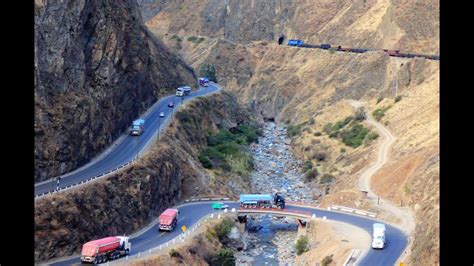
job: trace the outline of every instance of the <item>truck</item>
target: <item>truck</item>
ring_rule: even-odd
[[[380,223],[374,223],[373,226],[373,234],[372,245],[371,245],[373,249],[383,249],[386,243],[385,236],[386,229],[384,224]]]
[[[284,209],[285,207],[285,200],[283,196],[278,193],[273,194],[275,195],[267,194],[241,194],[240,197],[240,207],[245,208],[258,208],[256,207],[265,208],[275,208]]]
[[[331,45],[329,44],[321,44],[321,49],[330,49],[331,47]]]
[[[207,87],[209,86],[209,79],[206,77],[201,77],[203,78],[199,78],[199,82],[200,86]]]
[[[142,134],[145,128],[145,120],[143,119],[140,119],[133,121],[130,129],[130,134],[133,136],[138,136]]]
[[[295,46],[299,47],[304,45],[304,41],[302,40],[289,40],[287,45],[290,46]]]
[[[221,202],[216,202],[212,203],[212,209],[217,209],[219,210],[229,208],[229,206]]]
[[[170,209],[170,208],[166,210],[159,216],[159,231],[163,230],[166,231],[171,231],[176,227],[178,218],[179,210],[177,209]]]
[[[87,242],[83,245],[81,253],[81,261],[84,263],[90,263],[97,264],[105,262],[108,260],[113,260],[125,255],[129,254],[131,250],[131,244],[129,241],[129,237],[121,236],[113,236]]]
[[[178,87],[176,91],[176,96],[180,97],[189,95],[191,92],[191,87],[189,86],[181,86],[183,87]]]

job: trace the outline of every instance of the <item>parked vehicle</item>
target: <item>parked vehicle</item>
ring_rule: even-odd
[[[226,209],[230,207],[229,206],[221,202],[214,202],[213,204],[212,202],[212,208],[214,209],[218,209],[218,210],[222,209]]]
[[[185,86],[177,88],[176,95],[180,97],[189,95],[191,92],[191,87],[189,86]]]
[[[241,194],[240,197],[240,206],[244,208],[254,208],[258,207],[271,208],[281,208],[281,209],[285,208],[285,200],[283,196],[277,193],[276,194],[272,196],[271,194]]]
[[[304,45],[304,41],[302,40],[289,40],[287,45],[290,46],[295,46],[299,47],[303,45]]]
[[[92,263],[96,264],[105,262],[108,260],[113,260],[125,255],[128,255],[131,250],[131,244],[129,241],[129,237],[121,236],[113,236],[91,241],[84,244],[82,248],[81,255],[81,261],[84,263]]]
[[[143,119],[139,119],[134,121],[133,120],[130,130],[130,134],[133,136],[137,136],[141,135],[144,131],[145,127],[145,120]]]
[[[207,87],[209,86],[209,79],[206,77],[202,77],[204,78],[199,78],[199,82],[200,86]]]
[[[159,217],[159,230],[162,230],[171,231],[176,227],[178,219],[179,210],[177,209],[166,209]]]
[[[373,226],[373,233],[372,248],[375,249],[383,249],[385,246],[386,241],[385,239],[385,235],[386,229],[384,224],[378,223],[374,223]]]

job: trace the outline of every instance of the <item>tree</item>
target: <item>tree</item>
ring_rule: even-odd
[[[199,75],[203,77],[208,77],[210,81],[217,83],[216,72],[214,65],[210,64],[202,64],[199,68]]]

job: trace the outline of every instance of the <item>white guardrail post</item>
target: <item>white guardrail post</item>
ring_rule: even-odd
[[[345,261],[343,265],[343,266],[347,266],[352,258],[354,251],[354,250],[353,248],[351,252]]]

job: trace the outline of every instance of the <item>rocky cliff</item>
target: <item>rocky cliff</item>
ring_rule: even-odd
[[[160,1],[154,0],[153,10],[144,6],[147,14],[158,13],[146,24],[159,35],[169,33],[181,35],[201,35],[214,38],[223,38],[233,42],[246,43],[253,41],[276,41],[280,36],[284,36],[288,39],[302,39],[309,43],[328,43],[350,47],[356,47],[396,49],[414,52],[439,54],[439,0],[424,1],[394,0],[368,0],[360,1],[338,0],[305,0],[289,1],[273,0],[269,1],[247,0],[238,1],[218,0],[194,1]]]
[[[208,185],[212,177],[208,175],[197,159],[199,152],[206,147],[206,132],[213,132],[219,128],[230,128],[242,123],[249,123],[251,115],[241,107],[233,96],[226,93],[204,98],[188,104],[188,108],[176,115],[182,119],[172,123],[165,133],[144,158],[121,172],[67,192],[43,198],[35,203],[35,260],[40,261],[56,257],[70,255],[75,252],[79,252],[82,244],[90,240],[112,235],[129,234],[139,229],[155,218],[166,208],[195,193],[211,195],[220,191],[211,191]]]
[[[154,103],[159,97],[170,92],[178,86],[184,84],[196,85],[193,70],[164,46],[160,41],[151,35],[143,24],[138,5],[132,0],[118,1],[104,0],[94,1],[84,0],[62,1],[49,1],[35,0],[35,69],[35,181],[41,181],[54,176],[68,172],[86,163],[104,149],[124,131],[132,120]]]

